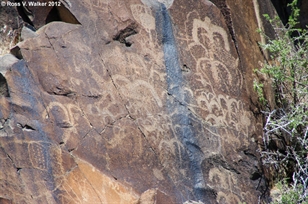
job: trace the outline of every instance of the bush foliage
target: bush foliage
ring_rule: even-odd
[[[265,120],[263,140],[261,155],[264,165],[276,170],[278,177],[277,185],[281,192],[280,196],[274,203],[292,204],[295,203],[308,203],[308,34],[307,29],[301,29],[298,22],[299,10],[297,7],[297,0],[295,0],[287,6],[291,6],[292,12],[286,26],[282,26],[278,18],[271,19],[268,15],[264,15],[267,20],[271,23],[275,31],[275,38],[271,40],[263,31],[258,31],[267,38],[267,44],[259,44],[263,50],[269,54],[269,59],[258,72],[266,74],[271,81],[275,95],[276,107],[271,109],[263,93],[263,84],[255,80],[254,87],[258,95],[263,108],[262,112],[265,116]]]

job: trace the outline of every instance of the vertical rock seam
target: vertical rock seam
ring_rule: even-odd
[[[172,24],[169,14],[164,4],[160,4],[160,6],[156,12],[156,27],[159,32],[158,35],[163,46],[164,57],[164,61],[166,69],[167,81],[167,89],[168,93],[167,106],[168,112],[171,116],[174,129],[174,133],[179,139],[185,148],[189,161],[189,172],[191,172],[195,199],[208,202],[208,198],[206,194],[206,185],[201,166],[204,155],[201,149],[198,145],[195,137],[196,133],[192,126],[193,120],[193,116],[186,105],[190,100],[184,90],[184,81],[181,69],[179,57],[176,44],[176,41],[173,33]]]

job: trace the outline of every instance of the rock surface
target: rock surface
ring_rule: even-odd
[[[11,52],[18,57],[1,66],[1,87],[7,87],[7,93],[0,97],[0,201],[4,203],[158,203],[257,203],[266,189],[256,150],[262,131],[262,120],[257,114],[257,98],[252,89],[253,71],[264,59],[257,44],[261,39],[256,29],[265,25],[260,15],[263,10],[274,11],[269,1],[214,0],[210,1],[181,0],[73,1],[66,0],[58,7],[40,9],[29,7],[33,18],[30,23],[38,30],[18,44]]]
[[[20,29],[22,21],[20,17],[19,18],[18,13],[14,7],[8,6],[0,6],[0,55],[3,55],[9,53],[11,47],[13,47],[16,43],[20,42],[18,38],[20,33]]]

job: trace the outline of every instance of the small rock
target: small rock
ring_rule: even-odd
[[[10,54],[6,54],[2,56],[0,56],[0,73],[4,76],[6,72],[6,70],[10,68],[14,63],[18,62],[18,60],[14,55]]]
[[[37,36],[39,35],[35,32],[35,31],[31,29],[27,26],[24,26],[21,31],[21,39],[24,40],[36,37]]]

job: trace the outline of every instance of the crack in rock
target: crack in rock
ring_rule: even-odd
[[[33,131],[37,130],[36,129],[29,125],[28,124],[24,124],[24,125],[20,123],[17,123],[17,127],[21,128],[23,131],[28,131],[28,132]]]
[[[113,39],[113,40],[118,41],[121,43],[125,44],[126,47],[129,47],[133,44],[127,40],[128,37],[134,35],[138,33],[137,30],[137,25],[136,23],[132,23],[124,29],[119,31],[115,36]]]

